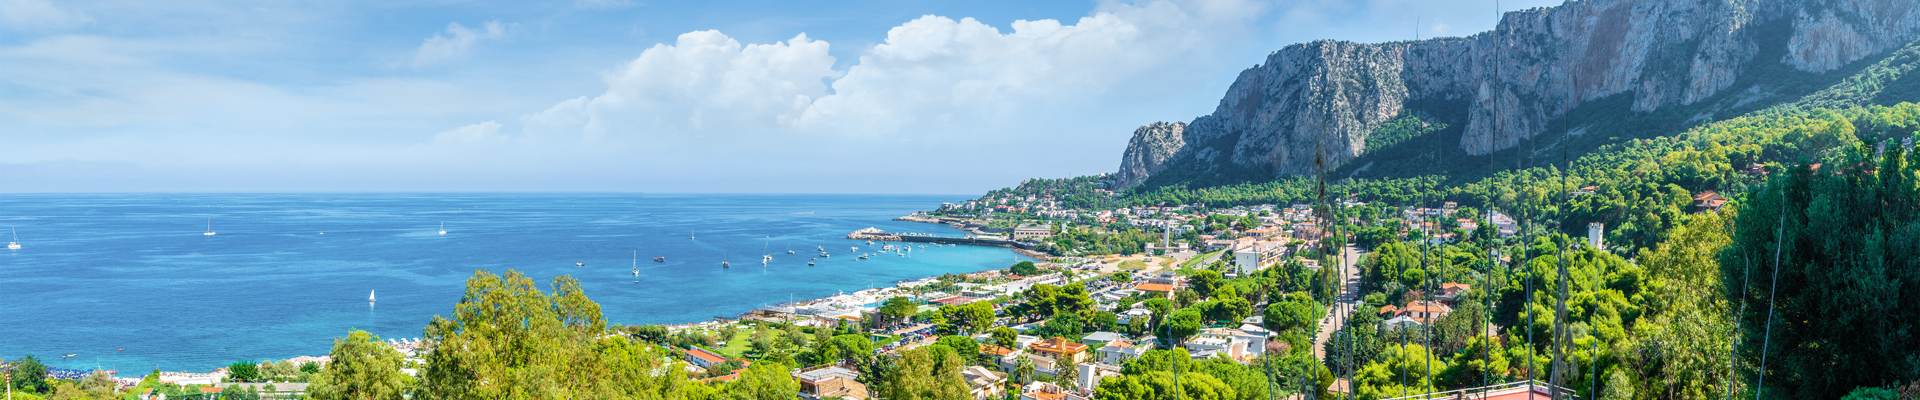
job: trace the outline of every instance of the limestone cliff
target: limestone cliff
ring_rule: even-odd
[[[1315,172],[1314,155],[1323,155],[1330,169],[1364,154],[1368,135],[1418,101],[1465,107],[1457,152],[1476,156],[1511,147],[1547,129],[1547,123],[1586,102],[1622,94],[1630,96],[1632,111],[1647,112],[1700,101],[1733,86],[1742,75],[1768,62],[1811,73],[1824,73],[1913,41],[1920,33],[1920,2],[1907,0],[1583,0],[1557,6],[1506,13],[1494,31],[1464,37],[1378,44],[1323,41],[1292,45],[1270,54],[1264,63],[1242,72],[1212,113],[1184,125],[1159,123],[1138,129],[1129,145],[1113,187],[1135,186],[1173,166],[1189,171],[1251,171],[1273,177]]]

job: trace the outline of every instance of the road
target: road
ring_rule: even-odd
[[[1344,249],[1344,256],[1340,268],[1340,272],[1343,289],[1337,302],[1329,307],[1328,317],[1321,321],[1311,350],[1316,358],[1325,360],[1324,345],[1345,322],[1347,318],[1360,303],[1356,296],[1359,286],[1359,280],[1357,262],[1362,254],[1356,247],[1348,246]]]

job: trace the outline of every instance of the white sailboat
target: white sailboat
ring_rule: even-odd
[[[441,224],[440,228],[438,232],[439,235],[443,235],[447,234],[447,232],[444,227],[444,222],[441,222]]]
[[[17,235],[17,231],[10,227],[10,231],[12,231],[13,239],[8,244],[7,248],[11,250],[17,250],[23,248],[18,242]]]
[[[210,227],[210,217],[207,222],[207,230],[202,234],[205,236],[211,236],[216,235],[216,232],[212,231]]]
[[[634,283],[639,283],[638,281],[639,273],[637,267],[637,250],[634,251],[633,260],[632,272],[635,279]]]
[[[372,290],[370,290],[369,299],[368,301],[371,303],[376,301],[375,296],[375,292]]]

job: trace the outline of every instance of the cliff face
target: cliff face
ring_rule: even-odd
[[[1315,154],[1325,156],[1327,169],[1341,165],[1365,152],[1366,137],[1415,101],[1431,100],[1464,105],[1466,121],[1457,146],[1461,154],[1480,155],[1511,147],[1546,130],[1546,123],[1585,102],[1622,93],[1631,95],[1633,111],[1644,112],[1700,101],[1732,86],[1741,75],[1764,63],[1777,63],[1802,72],[1823,73],[1913,41],[1920,33],[1920,5],[1910,0],[1584,0],[1558,6],[1506,13],[1495,30],[1467,37],[1378,44],[1322,41],[1293,45],[1270,54],[1265,63],[1243,71],[1212,113],[1185,125],[1158,123],[1137,129],[1114,182],[1117,189],[1138,184],[1174,165],[1194,171],[1251,170],[1275,177],[1313,173]]]

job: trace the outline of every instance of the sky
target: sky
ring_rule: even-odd
[[[1159,121],[1186,121],[1212,112],[1235,75],[1288,44],[1324,39],[1376,42],[1474,34],[1494,27],[1497,7],[1492,1],[1380,0],[890,1],[706,1],[580,0],[552,1],[0,0],[0,192],[497,192],[530,191],[753,193],[976,193],[1028,180],[1113,172],[1135,127]],[[1505,10],[1557,5],[1560,1],[1507,0]]]

